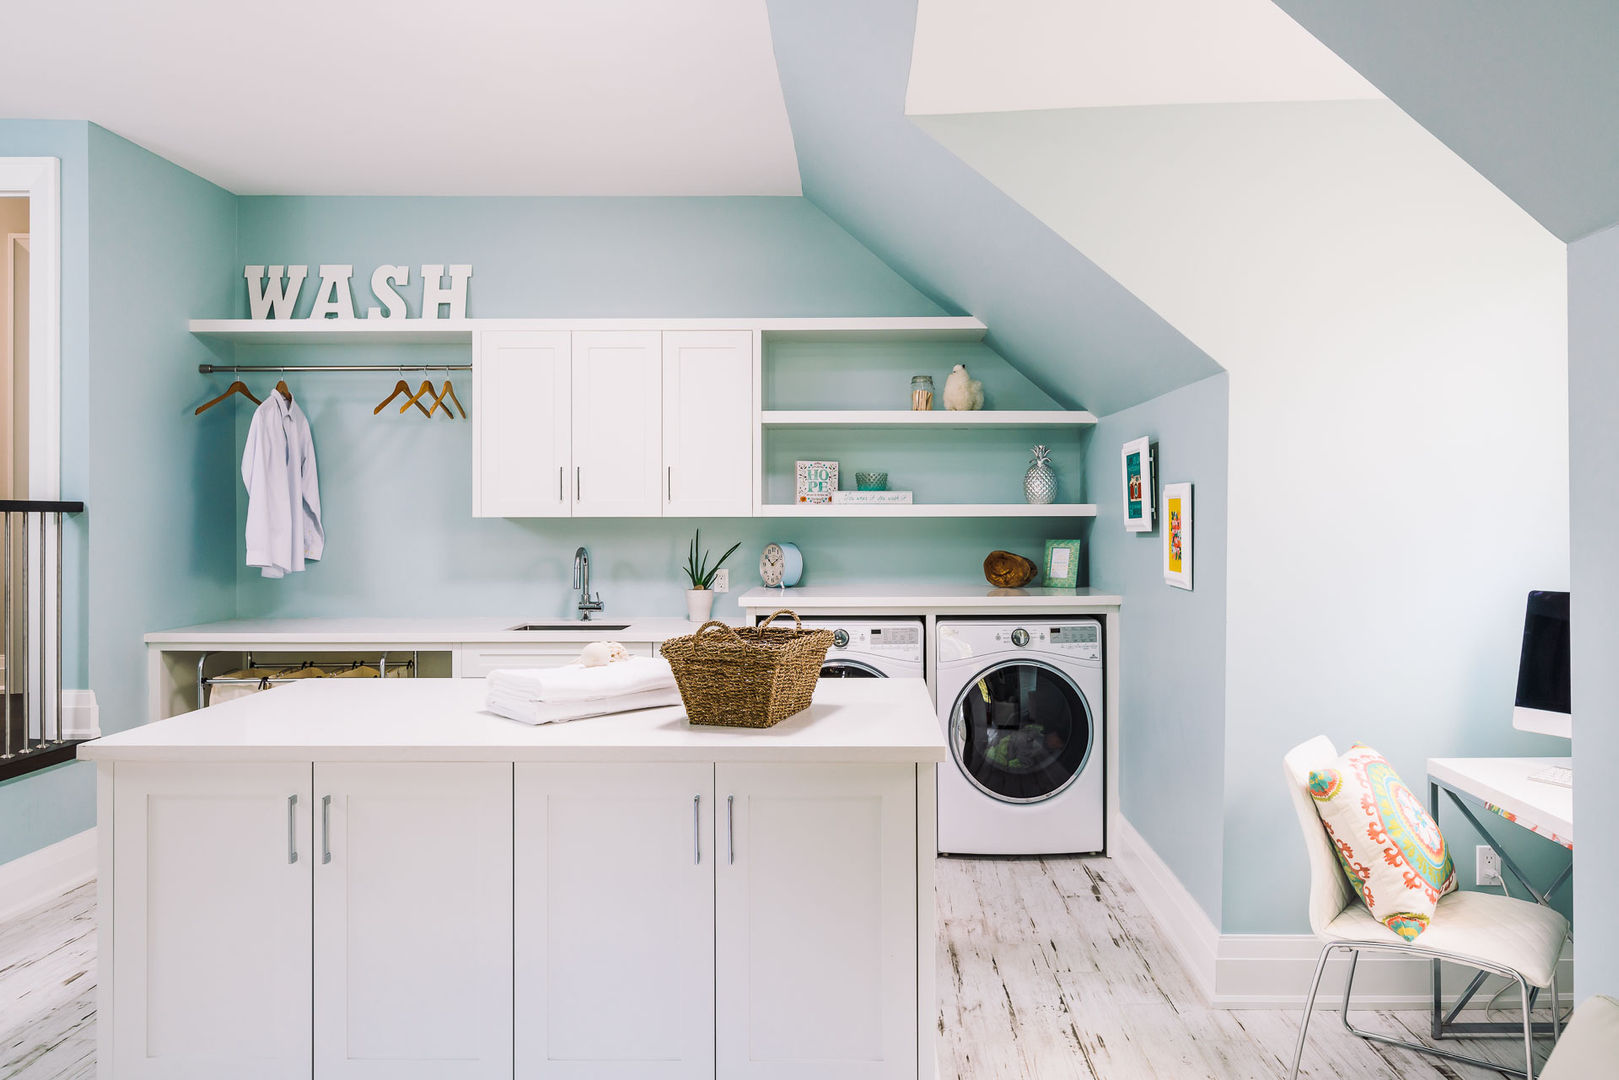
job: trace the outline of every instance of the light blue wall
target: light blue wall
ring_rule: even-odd
[[[1120,798],[1122,812],[1218,926],[1221,918],[1221,822],[1218,814],[1198,810],[1222,805],[1225,728],[1226,506],[1229,377],[1222,373],[1101,419],[1088,442],[1086,471],[1091,498],[1099,504],[1089,549],[1092,585],[1122,593],[1121,685],[1108,691],[1120,694]],[[1119,453],[1123,443],[1148,436],[1158,449],[1160,497],[1163,483],[1192,482],[1194,515],[1194,590],[1187,592],[1164,583],[1161,526],[1146,534],[1123,530]]]
[[[975,580],[989,549],[1040,550],[1049,531],[1039,522],[728,521],[654,520],[492,520],[471,518],[471,424],[371,412],[393,381],[368,374],[287,377],[315,432],[327,539],[325,558],[308,572],[271,582],[246,569],[239,552],[244,500],[235,511],[238,613],[244,615],[487,614],[527,618],[571,615],[571,559],[579,544],[592,551],[593,581],[613,614],[683,614],[685,601],[678,569],[695,526],[717,555],[737,539],[744,543],[732,562],[734,590],[715,606],[720,614],[736,612],[734,597],[757,581],[757,555],[768,540],[795,540],[806,552],[806,583],[874,580]],[[410,264],[413,282],[405,292],[415,312],[419,263],[463,261],[475,265],[467,310],[479,316],[719,316],[936,314],[939,309],[802,198],[640,199],[322,199],[253,197],[240,200],[239,263],[352,263],[361,282],[383,261]],[[238,347],[242,363],[466,362],[464,347],[346,347]],[[817,387],[796,376],[780,379],[783,397],[885,392],[841,373],[836,355],[790,356],[772,362],[826,371]],[[971,362],[994,394],[1032,406],[1048,400],[993,354],[975,346]],[[890,465],[881,442],[859,451],[832,436],[821,449],[853,467]],[[1016,447],[992,466],[1010,492],[1017,492],[1027,457]],[[939,385],[961,351],[951,345],[930,359]],[[211,477],[236,475],[232,454],[204,466]],[[930,358],[907,356],[898,392],[907,395],[910,368]],[[192,376],[192,397],[202,399],[216,382]],[[238,436],[245,430],[249,409],[236,405]],[[470,381],[462,376],[460,397],[470,403]],[[969,472],[966,483],[989,483],[990,477]]]
[[[916,16],[916,0],[772,0],[768,4],[782,87],[794,135],[805,194],[891,266],[948,309],[976,315],[990,326],[990,344],[1063,405],[1110,413],[1219,372],[1219,365],[1073,247],[907,119],[904,104]]]
[[[53,156],[61,161],[61,232],[62,494],[70,498],[87,498],[89,483],[88,429],[89,313],[89,126],[83,122],[0,120],[0,156]],[[77,765],[65,765],[0,784],[0,864],[89,827],[93,819],[93,772]],[[86,520],[70,518],[64,530],[64,681],[67,686],[86,685]]]
[[[1619,569],[1613,557],[1613,537],[1619,533],[1619,378],[1619,227],[1580,240],[1569,248],[1571,531],[1571,627],[1575,769],[1574,806],[1579,844],[1575,858],[1574,904],[1580,916],[1575,943],[1576,995],[1619,994],[1619,921],[1611,915],[1619,886],[1619,807],[1610,777],[1619,761],[1619,724],[1614,717],[1619,688]]]

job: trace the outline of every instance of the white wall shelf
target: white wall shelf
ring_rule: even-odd
[[[724,331],[731,330],[756,331],[782,341],[943,340],[976,341],[985,337],[986,325],[972,317],[873,317],[865,318],[572,319],[562,318],[527,319],[479,318],[453,320],[283,319],[195,319],[188,322],[191,334],[247,344],[425,344],[470,343],[474,332],[488,330],[513,331]]]
[[[907,428],[1011,428],[1089,426],[1097,423],[1095,415],[1085,411],[1046,410],[924,411],[898,410],[825,410],[805,411],[767,410],[762,412],[762,424],[767,427],[854,427]]]
[[[1024,504],[927,504],[923,503],[878,505],[860,504],[766,504],[759,506],[756,517],[960,518],[1012,517],[1025,518],[1094,517],[1097,512],[1096,504],[1057,503],[1040,505]]]

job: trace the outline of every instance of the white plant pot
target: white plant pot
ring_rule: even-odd
[[[712,610],[714,594],[712,590],[687,590],[686,595],[689,621],[696,623],[701,623],[709,621]]]

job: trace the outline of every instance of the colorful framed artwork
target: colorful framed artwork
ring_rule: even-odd
[[[1043,586],[1072,588],[1077,586],[1082,541],[1075,540],[1047,540],[1045,546],[1044,571],[1042,581]]]
[[[1125,530],[1133,532],[1149,532],[1153,528],[1155,487],[1150,439],[1144,437],[1124,444],[1121,453],[1124,523]]]
[[[1172,586],[1188,590],[1193,589],[1193,529],[1192,486],[1189,482],[1165,485],[1162,506],[1165,582]]]
[[[838,462],[798,460],[795,464],[795,494],[797,503],[830,504],[839,485],[839,466]]]

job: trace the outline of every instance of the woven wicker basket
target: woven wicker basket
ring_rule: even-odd
[[[804,630],[795,612],[777,611],[757,627],[734,628],[716,620],[705,623],[694,634],[665,641],[659,652],[669,661],[691,724],[767,728],[808,707],[833,636],[828,630]],[[771,623],[781,615],[792,615],[795,629],[773,627]]]

